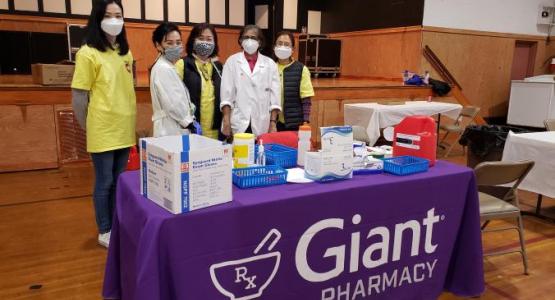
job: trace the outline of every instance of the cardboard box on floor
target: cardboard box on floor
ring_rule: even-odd
[[[141,150],[141,194],[167,210],[175,214],[183,213],[227,202],[232,201],[232,152],[231,145],[223,145],[220,141],[193,134],[194,135],[170,136],[155,138],[144,138],[140,140]]]
[[[74,65],[54,64],[32,64],[32,75],[34,84],[49,85],[70,85],[72,80],[75,66]]]

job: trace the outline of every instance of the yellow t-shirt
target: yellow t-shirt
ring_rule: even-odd
[[[184,77],[184,59],[179,59],[175,64],[176,70],[178,74],[182,81]]]
[[[130,50],[126,55],[120,56],[117,49],[107,49],[104,53],[90,46],[84,45],[77,53],[75,70],[71,88],[89,91],[89,101],[86,125],[87,147],[87,152],[96,153],[125,148],[135,145],[136,105],[136,101],[132,71],[133,58]]]
[[[315,95],[311,81],[310,76],[310,72],[306,66],[303,66],[300,85],[300,98],[302,99],[314,96]],[[293,61],[285,65],[278,62],[277,67],[278,65],[278,71],[280,76],[281,86],[281,107],[284,108],[284,94],[283,75],[284,69],[290,66],[295,61]],[[280,112],[279,117],[279,121],[284,123],[284,114]]]
[[[200,103],[200,123],[202,130],[204,136],[216,139],[218,138],[218,130],[212,129],[214,113],[215,89],[211,77],[212,79],[213,65],[209,62],[204,64],[204,63],[197,59],[195,59],[195,63],[198,73],[202,80],[201,96]],[[181,79],[183,80],[185,71],[184,64],[184,60],[180,59],[175,64],[176,70]],[[201,69],[205,64],[206,71],[205,69],[206,75],[203,75]]]

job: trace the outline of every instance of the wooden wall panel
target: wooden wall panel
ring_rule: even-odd
[[[392,78],[401,78],[402,71],[406,69],[419,71],[421,56],[420,50],[421,48],[421,34],[420,27],[409,27],[392,29],[363,31],[359,32],[330,34],[330,37],[342,40],[341,61],[341,76],[371,77]]]
[[[53,105],[0,105],[0,135],[4,141],[0,145],[0,172],[16,171],[37,169],[54,168],[58,167],[58,162],[56,132]]]
[[[494,33],[462,30],[425,29],[423,33],[422,46],[428,45],[437,55],[461,85],[464,93],[471,103],[482,108],[480,113],[484,117],[503,117],[507,114],[510,89],[511,71],[516,40],[537,42],[537,51],[535,61],[534,74],[544,74],[547,70],[542,65],[548,55],[552,55],[555,48],[547,48],[545,42],[542,37],[532,36],[523,36],[508,34],[498,34]],[[427,70],[432,71],[432,77],[439,78],[426,59],[422,58],[422,71]]]

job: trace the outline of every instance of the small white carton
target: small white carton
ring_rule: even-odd
[[[307,152],[305,158],[305,177],[313,180],[322,182],[346,179],[352,178],[353,166],[353,158],[352,151],[348,153],[339,153],[325,152]]]
[[[170,136],[155,138],[144,138],[140,140],[141,148],[141,194],[167,210],[175,214],[183,213],[223,203],[232,201],[232,152],[231,145],[223,145],[220,141],[193,134],[194,135]]]
[[[352,157],[353,151],[353,135],[351,126],[334,126],[330,127],[320,127],[321,139],[321,144],[322,152],[345,153],[349,152]]]

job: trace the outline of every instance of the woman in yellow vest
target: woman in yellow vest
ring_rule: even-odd
[[[186,43],[186,50],[187,56],[176,63],[176,69],[184,83],[189,91],[192,103],[197,107],[195,117],[200,123],[203,135],[215,139],[223,140],[226,138],[221,132],[222,114],[220,110],[220,89],[222,69],[222,64],[217,60],[218,50],[218,39],[216,31],[212,25],[205,23],[194,25]]]
[[[291,130],[296,131],[303,122],[310,122],[311,101],[310,97],[314,96],[314,91],[311,82],[309,69],[301,63],[293,59],[292,54],[294,47],[294,37],[292,33],[284,31],[277,34],[274,49],[274,53],[278,60],[277,64],[281,82],[282,94],[281,101],[282,111],[279,115],[277,126],[278,131]]]
[[[87,150],[91,155],[95,172],[95,183],[93,197],[97,224],[99,233],[98,242],[103,246],[108,247],[112,222],[112,216],[115,204],[115,196],[117,177],[125,170],[130,147],[135,145],[136,101],[132,75],[133,59],[127,40],[124,26],[123,9],[120,0],[96,0],[87,24],[87,33],[83,45],[77,53],[75,71],[72,83],[72,99],[75,115],[80,125],[86,130]]]

